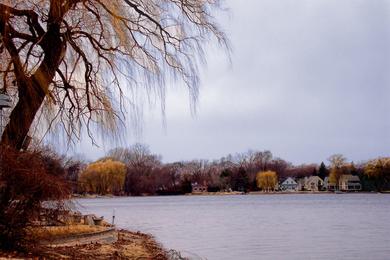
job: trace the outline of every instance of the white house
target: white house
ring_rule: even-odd
[[[310,191],[317,191],[321,190],[324,185],[324,181],[319,177],[317,176],[311,176],[307,178],[305,178],[305,190]]]
[[[342,175],[339,180],[339,189],[343,191],[360,191],[362,188],[360,181],[360,177],[356,176],[350,174],[348,175]]]
[[[298,184],[293,178],[289,177],[281,183],[280,188],[283,191],[298,191]]]
[[[329,177],[325,177],[324,187],[329,191],[334,191],[338,190],[345,191],[359,191],[363,188],[360,182],[360,178],[358,176],[354,176],[354,175],[349,174],[347,175],[341,175],[337,186],[336,183],[332,182],[329,181]]]

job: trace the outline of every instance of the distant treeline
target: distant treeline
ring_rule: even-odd
[[[161,156],[152,153],[146,145],[136,144],[128,148],[117,148],[109,151],[105,157],[89,164],[79,160],[71,162],[67,161],[67,178],[73,183],[73,192],[83,194],[89,193],[93,194],[136,195],[169,195],[190,193],[194,183],[205,185],[209,192],[226,191],[239,191],[246,192],[259,190],[259,186],[256,180],[257,173],[268,171],[276,172],[279,182],[289,177],[299,178],[311,176],[318,176],[323,179],[330,175],[335,178],[343,174],[350,174],[360,176],[363,191],[381,191],[390,189],[390,158],[379,158],[362,163],[356,164],[352,162],[347,162],[346,158],[341,155],[337,154],[330,157],[328,166],[323,162],[315,164],[294,165],[280,158],[274,157],[270,151],[251,151],[234,155],[229,155],[213,161],[201,160],[186,161],[162,164]]]

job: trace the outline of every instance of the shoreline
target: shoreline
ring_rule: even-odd
[[[184,259],[179,252],[165,248],[161,242],[157,241],[154,235],[122,229],[117,231],[118,235],[118,241],[111,243],[106,243],[92,242],[87,244],[75,245],[43,245],[37,244],[28,248],[28,252],[21,252],[17,251],[9,252],[0,251],[0,260],[5,259],[82,259],[149,259],[163,260],[174,259]],[[191,196],[208,196],[249,195],[293,195],[297,194],[302,195],[306,194],[327,195],[336,194],[332,192],[275,192],[271,193],[257,192],[251,192],[246,194],[238,193],[228,194],[230,193],[216,194],[202,193],[188,195]],[[354,192],[345,194],[378,194],[378,192]],[[90,198],[104,197],[107,198],[117,198],[126,196],[95,196]],[[390,194],[389,192],[383,192],[379,194]]]
[[[93,199],[102,198],[106,199],[113,198],[122,198],[135,197],[133,198],[142,197],[170,197],[193,196],[228,196],[251,195],[324,195],[341,194],[337,193],[328,191],[317,191],[315,192],[311,191],[281,192],[270,192],[254,191],[245,193],[243,192],[214,192],[194,193],[190,193],[178,195],[143,195],[137,196],[125,195],[121,196],[113,195],[101,195],[93,194],[85,195],[73,194],[71,199]],[[343,194],[390,194],[390,191],[384,191],[380,192],[372,191],[357,191],[353,192],[340,192]]]
[[[147,234],[121,229],[123,230],[118,230],[118,240],[112,244],[98,243],[93,243],[81,245],[64,246],[58,245],[54,247],[52,246],[37,245],[33,247],[25,253],[13,251],[11,252],[6,252],[0,251],[0,259],[53,259],[94,259],[98,260],[102,259],[147,259],[166,260],[170,259],[169,255],[181,256],[179,253],[172,250],[165,249],[162,244],[157,241],[151,234]]]

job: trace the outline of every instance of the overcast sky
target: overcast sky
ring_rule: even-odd
[[[232,44],[231,64],[224,53],[215,48],[209,50],[207,56],[208,66],[202,73],[202,81],[196,117],[190,115],[188,92],[183,88],[169,87],[166,103],[166,128],[163,127],[160,109],[145,109],[143,131],[138,137],[130,134],[123,146],[137,142],[148,143],[152,152],[162,154],[164,162],[195,159],[216,159],[231,153],[244,152],[248,150],[270,150],[273,154],[296,164],[325,161],[332,154],[339,153],[356,162],[380,156],[390,156],[390,0],[247,0],[243,1],[229,0],[224,4],[231,10],[220,15],[219,22],[226,32]],[[74,152],[85,153],[87,158],[96,159],[112,148],[109,144],[99,148],[89,146],[88,140],[84,140],[83,144]]]

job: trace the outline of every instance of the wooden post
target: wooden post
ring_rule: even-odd
[[[115,209],[113,209],[112,223],[112,226],[114,226],[115,218]]]

